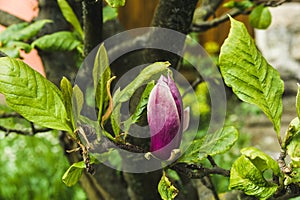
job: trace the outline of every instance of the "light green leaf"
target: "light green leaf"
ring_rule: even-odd
[[[66,185],[70,187],[74,185],[78,182],[81,177],[83,171],[85,167],[85,163],[82,161],[72,164],[64,174],[62,178],[62,180]]]
[[[5,47],[0,47],[0,51],[4,53],[9,57],[14,58],[20,58],[20,50],[18,48],[3,46]]]
[[[300,125],[299,120],[300,119],[296,118],[291,122],[293,122],[292,126],[291,124],[288,130],[291,136],[290,137],[290,141],[287,145],[287,152],[290,157],[292,161],[291,165],[294,167],[300,167]]]
[[[237,1],[232,0],[230,1],[229,1],[223,4],[223,7],[228,8],[237,8],[241,10],[245,10],[252,7],[254,4],[253,2],[249,0],[245,0],[237,2]]]
[[[125,132],[129,130],[130,126],[135,123],[138,122],[142,115],[145,110],[146,110],[149,97],[150,93],[153,88],[156,82],[152,81],[148,83],[142,94],[140,98],[140,100],[135,109],[135,112],[131,115],[129,119],[124,122]]]
[[[31,44],[33,48],[36,47],[37,47],[42,50],[49,51],[71,51],[75,49],[80,45],[83,43],[77,39],[75,35],[71,32],[65,31],[61,31],[52,34],[46,35],[41,37],[36,40]]]
[[[282,113],[282,97],[284,86],[279,74],[273,67],[268,64],[256,47],[254,40],[250,37],[244,24],[231,18],[231,27],[229,35],[225,41],[221,48],[220,58],[219,62],[222,75],[227,85],[232,88],[234,93],[242,100],[248,103],[254,104],[261,108],[273,124],[278,137],[280,133],[280,121]]]
[[[109,6],[114,7],[120,7],[125,5],[125,0],[105,0],[108,4]]]
[[[44,20],[40,20],[36,21],[33,23],[27,26],[22,29],[15,32],[10,39],[13,40],[26,41],[32,38],[37,35],[39,31],[43,28],[45,24],[53,22],[50,20],[46,20],[46,19]]]
[[[29,53],[31,50],[32,49],[30,45],[26,43],[12,40],[5,44],[1,47],[0,46],[0,51],[1,51],[7,55],[8,56],[12,58],[20,58],[20,50],[24,50],[26,52],[24,53]]]
[[[254,8],[249,16],[249,21],[251,25],[255,28],[260,29],[267,29],[271,23],[272,19],[272,16],[270,12],[268,7],[266,7],[262,4]]]
[[[110,117],[111,119],[111,123],[113,131],[116,137],[117,136],[120,134],[120,122],[121,118],[120,116],[121,104],[118,104],[114,106],[112,113]],[[114,96],[118,96],[118,95],[120,92],[120,88],[118,88],[114,94],[116,95]]]
[[[67,119],[67,113],[64,106],[62,94],[56,86],[26,64],[19,60],[6,57],[0,59],[0,93],[4,94],[7,102],[10,107],[30,121],[31,121],[38,125],[54,129],[64,130],[72,133],[72,129],[69,125]]]
[[[263,175],[263,172],[258,169],[256,165],[252,162],[252,160],[245,155],[242,155],[234,162],[231,169],[229,189],[232,190],[240,190],[244,192],[244,193],[248,195],[252,195],[257,197],[260,199],[267,199],[273,195],[276,191],[278,187],[277,185],[266,181]]]
[[[23,42],[15,41],[11,41],[9,42],[8,42],[6,46],[9,47],[15,48],[19,50],[23,50],[26,52],[24,53],[29,53],[32,49],[32,47],[28,44]]]
[[[107,21],[111,20],[116,19],[118,15],[118,11],[117,8],[113,8],[109,6],[105,6],[103,9],[103,23],[105,23]]]
[[[287,130],[285,134],[285,136],[283,140],[281,145],[282,147],[282,149],[286,149],[287,147],[296,135],[300,133],[300,125],[299,118],[297,117],[295,118],[291,121]]]
[[[182,157],[179,158],[179,162],[183,162],[191,164],[196,164],[200,162],[205,159],[208,155],[212,156],[223,153],[227,151],[234,145],[238,138],[238,132],[236,128],[232,126],[228,126],[230,127],[225,127],[222,129],[212,134],[208,134],[204,137],[200,139],[194,140],[193,142],[187,150]]]
[[[80,113],[83,107],[84,101],[84,97],[83,93],[79,87],[77,86],[79,85],[75,85],[73,88],[73,94],[72,98],[73,106],[74,119],[75,123],[76,125],[76,123],[79,119]]]
[[[164,172],[158,185],[158,191],[160,195],[163,200],[171,200],[175,199],[175,198],[178,194],[178,189],[174,186],[172,184],[166,176],[165,172]]]
[[[79,21],[72,9],[66,0],[57,0],[59,6],[62,13],[64,17],[74,28],[80,35],[83,40],[84,37],[83,31],[82,29]]]
[[[298,92],[296,98],[296,106],[297,114],[300,121],[300,84],[298,84]]]
[[[0,40],[2,43],[6,43],[11,40],[12,40],[12,37],[13,39],[15,33],[23,29],[29,25],[29,23],[25,22],[22,23],[14,24],[10,26],[9,26],[3,31],[1,31],[0,36]]]
[[[169,62],[157,62],[148,66],[141,71],[140,74],[119,93],[118,92],[118,96],[114,95],[114,103],[117,103],[124,102],[128,101],[133,94],[137,89],[143,85],[148,83],[148,82],[153,80],[159,76],[166,71],[170,64]]]
[[[100,123],[103,113],[104,115],[104,111],[103,108],[107,105],[108,97],[107,90],[106,86],[108,81],[111,77],[111,72],[110,70],[108,57],[104,44],[101,44],[95,57],[93,72],[94,90],[96,101],[96,105],[98,108],[98,120]]]
[[[274,173],[275,175],[280,176],[280,169],[277,162],[274,160],[268,155],[264,153],[258,149],[254,147],[246,147],[248,148],[243,148],[241,151],[241,153],[251,160],[254,165],[262,172],[263,172],[268,169],[271,169]]]
[[[60,84],[62,94],[63,98],[63,102],[67,113],[67,119],[70,127],[72,127],[72,133],[75,131],[76,127],[76,125],[74,119],[72,102],[73,90],[72,85],[69,80],[65,77],[63,77]]]

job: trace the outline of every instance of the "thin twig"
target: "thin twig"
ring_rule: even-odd
[[[15,134],[25,135],[32,136],[38,133],[47,132],[53,130],[49,128],[47,128],[35,129],[34,133],[32,130],[30,131],[21,130],[17,129],[10,129],[3,126],[0,126],[0,131],[1,131],[5,132],[5,136],[7,136],[11,133],[17,133]]]
[[[243,11],[239,9],[233,8],[235,9],[232,9],[228,12],[219,17],[209,21],[205,21],[200,23],[194,23],[191,28],[191,31],[194,32],[203,32],[211,28],[215,27],[220,24],[224,22],[229,20],[229,16],[234,17],[235,17],[242,14],[246,15],[250,13],[250,10],[246,11]]]
[[[192,179],[200,179],[206,176],[214,174],[218,174],[223,176],[228,177],[230,176],[230,170],[228,170],[221,168],[217,166],[212,168],[208,168],[204,167],[201,165],[195,165],[191,164],[187,165],[188,164],[177,163],[177,164],[170,166],[170,167],[178,172],[183,174]]]

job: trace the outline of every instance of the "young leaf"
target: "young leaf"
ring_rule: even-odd
[[[0,59],[0,93],[5,95],[7,103],[10,107],[30,121],[31,121],[38,125],[54,129],[63,130],[70,132],[72,132],[72,128],[69,126],[66,109],[65,109],[61,92],[55,85],[42,76],[42,75],[35,71],[22,61],[6,57]]]
[[[291,166],[299,168],[300,166],[300,127],[299,120],[297,120],[298,124],[297,123],[297,127],[294,127],[294,134],[292,136],[291,140],[287,146],[287,150],[288,154],[290,157],[292,161]]]
[[[129,130],[130,126],[138,121],[142,115],[142,114],[145,110],[147,106],[148,101],[150,93],[153,88],[155,84],[154,81],[152,81],[148,83],[142,94],[139,102],[135,109],[135,112],[131,115],[129,119],[124,122],[125,132]]]
[[[36,21],[28,26],[27,26],[20,30],[15,32],[10,39],[13,40],[26,41],[37,35],[39,31],[43,28],[45,24],[53,22],[50,20],[46,20],[46,19],[44,20],[40,20]]]
[[[297,114],[300,121],[300,84],[298,84],[298,92],[296,98],[296,106]]]
[[[158,191],[160,195],[163,200],[171,200],[175,199],[175,198],[178,194],[178,189],[172,185],[172,184],[166,176],[165,172],[163,172],[163,176],[162,176],[160,181],[158,185]]]
[[[98,108],[98,121],[100,122],[101,119],[104,112],[103,108],[104,108],[108,100],[108,96],[106,86],[108,81],[111,77],[111,72],[110,70],[108,56],[104,46],[104,44],[101,44],[96,55],[94,63],[93,73],[94,89],[96,101],[96,105]]]
[[[31,45],[33,48],[36,47],[37,47],[42,50],[47,51],[71,51],[78,47],[78,46],[82,44],[82,42],[77,39],[75,35],[71,32],[65,31],[62,31],[43,36],[34,41]]]
[[[271,158],[271,157],[257,149],[253,147],[249,147],[241,150],[242,155],[234,162],[231,169],[229,189],[233,189],[242,190],[245,194],[249,195],[253,195],[261,199],[267,199],[275,193],[278,187],[276,184],[269,182],[264,178],[263,173],[265,171],[268,169],[271,169],[275,175],[280,176],[280,169],[277,162]]]
[[[249,16],[249,21],[251,25],[255,28],[260,29],[267,29],[271,23],[272,19],[272,16],[268,8],[269,7],[266,7],[262,4],[254,8]]]
[[[32,49],[30,45],[26,43],[17,41],[9,41],[8,43],[4,43],[2,47],[0,47],[0,51],[4,53],[8,56],[12,58],[20,58],[20,50],[24,50],[26,52],[24,53],[29,53],[31,50]]]
[[[79,180],[85,167],[85,163],[82,161],[72,164],[64,174],[62,178],[62,180],[66,185],[70,187],[76,184]]]
[[[66,110],[68,119],[67,119],[69,123],[69,126],[72,127],[72,133],[75,131],[76,127],[75,121],[74,120],[72,99],[73,91],[72,86],[69,80],[65,77],[62,78],[60,85],[63,98],[63,102]]]
[[[117,103],[124,102],[128,101],[133,94],[138,88],[152,80],[157,76],[162,74],[162,73],[166,71],[166,70],[170,65],[170,63],[168,62],[157,62],[148,66],[141,71],[139,75],[118,94],[118,96],[114,96],[114,103]]]
[[[182,157],[179,158],[179,162],[183,162],[187,163],[192,164],[198,163],[205,159],[208,155],[212,156],[223,153],[227,151],[234,145],[238,138],[238,132],[236,128],[232,126],[228,126],[230,127],[225,127],[222,129],[212,134],[208,134],[203,138],[196,140],[193,141],[193,142],[187,150]]]
[[[73,106],[74,119],[75,123],[76,125],[76,123],[79,119],[80,113],[83,107],[84,101],[84,97],[83,93],[79,87],[77,86],[79,85],[75,85],[73,88],[73,94],[72,98]]]
[[[125,5],[125,0],[105,0],[108,4],[109,6],[114,7],[120,7]]]
[[[291,121],[287,130],[285,134],[285,136],[283,140],[281,145],[282,147],[282,149],[286,149],[292,140],[294,140],[294,137],[298,134],[300,133],[300,125],[299,118],[297,117],[295,118]]]
[[[268,182],[264,179],[263,174],[251,161],[251,160],[244,155],[243,155],[237,159],[233,164],[231,169],[229,189],[232,190],[240,190],[244,192],[246,194],[255,196],[260,199],[267,199],[273,195],[276,191],[278,187],[277,185]]]
[[[254,104],[261,108],[273,124],[275,130],[279,137],[280,129],[280,122],[282,111],[282,96],[284,88],[283,83],[278,72],[271,66],[266,61],[256,47],[254,41],[248,33],[243,23],[237,21],[231,18],[231,27],[229,35],[225,41],[221,48],[220,58],[219,62],[222,75],[227,85],[232,88],[234,93],[243,101]]]
[[[32,47],[28,44],[24,42],[16,41],[11,41],[7,43],[6,46],[9,47],[15,48],[19,50],[23,50],[26,52],[24,53],[29,53],[32,49]]]
[[[28,26],[30,24],[26,22],[24,22],[22,23],[14,24],[8,27],[3,31],[0,34],[0,39],[1,43],[5,43],[13,39],[15,33],[24,28]]]
[[[118,105],[114,106],[111,116],[111,123],[113,131],[116,137],[117,136],[120,134],[120,118],[121,118],[120,116],[121,104],[116,104]],[[120,92],[120,88],[118,88],[114,94],[114,96],[118,96],[118,95]]]
[[[83,31],[82,29],[79,21],[72,9],[66,0],[57,0],[59,6],[62,13],[64,17],[74,28],[80,35],[83,40],[84,37]]]

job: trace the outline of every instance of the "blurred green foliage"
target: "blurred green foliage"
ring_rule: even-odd
[[[69,166],[68,162],[60,145],[58,138],[59,134],[56,130],[51,132],[40,133],[33,136],[25,136],[12,133],[6,136],[4,132],[0,132],[0,181],[1,185],[0,190],[0,199],[20,199],[24,200],[31,199],[58,199],[62,200],[67,199],[74,199],[79,200],[86,199],[86,195],[82,189],[78,184],[75,187],[69,188],[63,184],[61,178],[64,172]],[[0,126],[13,129],[30,130],[30,123],[22,118],[7,118],[5,119],[0,119]],[[0,114],[10,112],[10,110],[4,106],[0,106]]]

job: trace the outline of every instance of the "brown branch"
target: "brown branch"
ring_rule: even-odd
[[[47,132],[52,130],[53,129],[46,128],[36,129],[29,131],[22,130],[16,129],[10,129],[3,126],[0,126],[0,131],[1,131],[5,132],[5,136],[7,136],[11,133],[17,133],[15,134],[25,135],[32,136],[38,133]]]
[[[226,177],[229,177],[230,175],[230,170],[227,170],[216,166],[212,168],[208,168],[204,167],[201,165],[195,165],[191,164],[191,165],[180,163],[178,163],[170,167],[173,169],[180,173],[181,173],[192,179],[201,179],[205,177],[213,174],[217,174],[222,175]]]
[[[102,21],[103,23],[102,14],[102,1],[88,0],[83,0],[82,3],[83,18],[84,30],[84,55],[87,56],[90,51],[95,47],[102,42]]]
[[[203,0],[201,6],[195,10],[194,17],[195,23],[200,23],[206,21],[210,16],[214,15],[218,7],[219,7],[223,0],[217,0],[213,1],[209,0]]]
[[[202,32],[206,31],[211,28],[218,26],[220,24],[229,20],[229,16],[234,17],[235,17],[242,14],[246,15],[250,13],[250,10],[246,11],[243,11],[239,9],[233,8],[235,9],[232,9],[228,12],[219,17],[209,21],[205,21],[197,24],[195,23],[192,25],[191,30],[193,32]]]
[[[4,26],[11,26],[9,25],[20,23],[25,22],[25,21],[9,13],[2,10],[0,10],[0,24]]]

